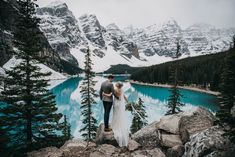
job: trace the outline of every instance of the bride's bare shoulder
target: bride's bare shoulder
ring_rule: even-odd
[[[122,91],[120,89],[116,88],[115,91],[116,95],[119,96],[120,96]]]

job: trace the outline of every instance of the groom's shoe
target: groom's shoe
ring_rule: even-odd
[[[105,128],[104,130],[105,132],[109,132],[113,130],[110,128]]]

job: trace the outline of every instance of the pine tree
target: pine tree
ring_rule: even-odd
[[[88,141],[92,141],[95,137],[96,136],[97,124],[97,120],[93,117],[92,112],[92,105],[94,105],[96,103],[94,99],[96,97],[98,97],[98,95],[94,87],[96,83],[96,81],[94,81],[94,77],[95,75],[93,71],[92,73],[92,66],[91,53],[88,47],[85,57],[85,66],[84,70],[85,74],[85,77],[81,86],[82,101],[81,102],[81,108],[83,119],[82,121],[84,125],[80,132],[82,132],[82,136]]]
[[[132,113],[134,116],[132,121],[131,130],[132,134],[133,134],[142,128],[147,125],[147,121],[146,119],[147,117],[144,104],[142,103],[144,103],[140,97],[138,101],[134,106],[135,110],[134,112],[132,109]]]
[[[234,36],[234,41],[233,48],[230,48],[230,49],[227,54],[225,60],[225,64],[221,78],[222,80],[220,91],[219,102],[220,100],[220,109],[217,113],[216,115],[219,119],[221,124],[223,125],[226,132],[225,136],[226,135],[228,135],[233,143],[235,143],[235,117],[231,114],[231,110],[232,108],[235,104],[235,38]]]
[[[68,123],[66,115],[64,115],[63,130],[62,132],[64,137],[64,140],[68,140],[72,138],[71,131],[71,125]]]
[[[171,77],[172,81],[173,79],[173,84],[169,91],[170,91],[171,94],[168,99],[168,112],[167,110],[166,115],[174,114],[178,113],[182,111],[182,110],[179,108],[185,104],[181,103],[181,98],[182,96],[179,89],[177,87],[179,82],[178,77],[179,66],[177,63],[174,68],[173,70],[172,68]],[[178,41],[177,45],[177,49],[175,57],[172,58],[178,59],[180,56],[180,45]]]
[[[3,127],[8,129],[7,132],[8,132],[11,144],[17,153],[18,149],[23,153],[39,148],[54,145],[58,145],[63,143],[59,134],[61,132],[59,120],[60,120],[63,114],[58,113],[53,94],[46,88],[49,86],[47,78],[52,73],[42,73],[40,67],[38,66],[45,58],[41,58],[40,52],[41,48],[38,42],[40,37],[41,32],[38,28],[39,24],[39,20],[36,16],[35,8],[37,5],[33,2],[36,0],[17,0],[19,11],[22,16],[18,19],[16,32],[14,35],[15,40],[14,45],[17,49],[14,55],[20,62],[19,64],[7,71],[7,77],[4,82],[5,90],[1,92],[1,100],[7,104],[4,107],[0,108],[0,117],[3,121]]]

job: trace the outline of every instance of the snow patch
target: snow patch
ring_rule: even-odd
[[[58,72],[57,72],[54,70],[43,64],[38,64],[36,65],[42,69],[40,71],[44,73],[51,72],[51,75],[48,77],[45,78],[50,80],[49,82],[50,86],[47,88],[51,89],[63,82],[67,79],[67,77]],[[7,63],[3,65],[3,68],[7,70],[9,70],[18,65],[19,63],[20,65],[21,59],[17,59],[13,56]]]

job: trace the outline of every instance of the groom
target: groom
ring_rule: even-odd
[[[109,75],[107,80],[106,81],[102,83],[100,90],[100,98],[103,102],[104,110],[104,118],[105,130],[104,128],[105,132],[113,131],[112,130],[110,127],[109,129],[109,117],[111,108],[113,104],[113,95],[117,98],[118,99],[119,99],[118,96],[115,95],[114,87],[112,82],[114,78],[114,76],[113,75]],[[112,96],[108,97],[110,96],[104,96],[103,93],[109,94],[111,93],[113,94]]]

